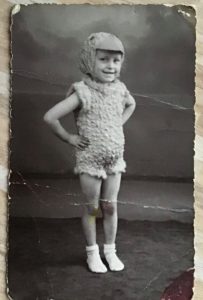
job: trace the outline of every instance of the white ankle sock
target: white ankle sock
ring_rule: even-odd
[[[120,271],[124,269],[124,265],[121,261],[116,254],[116,249],[115,244],[104,244],[104,254],[109,266],[109,267],[111,271]]]
[[[103,263],[100,257],[99,250],[99,248],[97,244],[90,246],[86,246],[87,260],[88,268],[89,266],[90,271],[97,273],[103,273],[107,272],[107,268],[106,267]]]

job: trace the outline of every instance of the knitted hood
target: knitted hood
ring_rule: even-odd
[[[98,32],[100,33],[92,33],[84,43],[80,53],[80,69],[82,73],[87,74],[92,74],[94,66],[95,58],[97,49],[105,50],[120,51],[123,55],[123,59],[125,53],[124,48],[122,43],[115,35],[108,33],[102,32]]]

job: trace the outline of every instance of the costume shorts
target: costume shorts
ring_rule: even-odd
[[[74,170],[76,174],[86,173],[92,176],[95,176],[99,178],[106,179],[108,175],[123,172],[125,172],[126,166],[126,164],[122,156],[115,155],[114,153],[106,155],[92,155],[88,153],[85,151],[77,151],[76,154],[76,166]]]

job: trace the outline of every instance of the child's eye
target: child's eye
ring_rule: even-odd
[[[120,59],[114,59],[114,62],[120,62]]]
[[[101,57],[100,60],[102,61],[106,61],[108,59],[104,57]]]

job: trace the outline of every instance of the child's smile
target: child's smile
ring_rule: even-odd
[[[119,77],[122,64],[122,54],[119,52],[104,50],[97,50],[95,62],[94,71],[93,75],[94,79],[103,83],[108,83],[112,82],[117,78]]]

